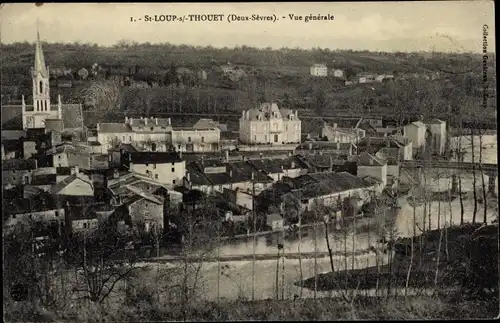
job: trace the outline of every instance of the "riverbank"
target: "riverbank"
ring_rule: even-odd
[[[84,322],[129,322],[152,321],[211,321],[270,320],[274,321],[289,320],[305,321],[318,320],[434,320],[445,319],[492,319],[498,315],[498,306],[486,301],[456,299],[449,297],[433,297],[425,296],[404,298],[400,297],[383,298],[377,297],[363,297],[359,296],[351,305],[337,298],[317,299],[278,300],[246,301],[231,301],[190,303],[184,308],[179,304],[158,304],[153,300],[142,299],[131,305],[122,305],[111,308],[102,304],[89,304],[72,307],[67,307],[60,311],[49,309],[23,302],[5,304],[4,320],[9,321],[32,321],[55,322],[61,321]]]
[[[375,266],[359,269],[326,273],[317,276],[317,290],[330,290],[359,288],[363,289],[374,288],[404,288],[408,281],[408,286],[412,288],[446,288],[450,286],[461,286],[466,291],[473,293],[484,288],[498,288],[498,225],[465,224],[460,226],[455,226],[442,230],[432,230],[414,238],[412,251],[412,238],[406,238],[400,239],[391,245],[395,255],[389,264],[381,266]],[[301,282],[297,282],[297,285],[310,289],[314,288],[314,276]]]

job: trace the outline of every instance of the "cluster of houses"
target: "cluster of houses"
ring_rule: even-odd
[[[279,211],[286,196],[291,194],[300,198],[300,211],[307,212],[317,203],[334,205],[347,197],[356,197],[361,204],[370,197],[396,187],[400,161],[413,158],[416,152],[430,146],[439,153],[443,152],[446,141],[446,122],[434,119],[430,123],[414,122],[401,129],[382,128],[378,121],[359,119],[352,125],[325,124],[318,135],[302,136],[301,123],[297,111],[283,108],[272,101],[242,112],[240,120],[239,139],[231,146],[226,145],[220,135],[227,130],[225,126],[210,119],[201,119],[190,127],[173,127],[170,118],[125,118],[124,122],[97,124],[94,134],[83,140],[62,138],[62,132],[66,128],[60,101],[55,105],[51,104],[49,93],[49,76],[38,39],[33,72],[33,104],[28,106],[23,100],[21,113],[22,122],[19,129],[2,131],[2,164],[3,220],[5,229],[25,219],[46,222],[61,232],[72,232],[92,230],[103,221],[114,221],[119,225],[134,226],[146,231],[170,228],[169,214],[182,204],[187,194],[195,190],[208,197],[216,198],[221,221],[247,223],[256,207],[256,198],[270,191],[282,191],[281,197],[272,201]],[[287,224],[281,212],[272,211],[267,214],[267,226],[273,230],[279,230]]]
[[[420,79],[429,80],[434,80],[440,77],[440,72],[411,73],[400,73],[397,75],[390,73],[382,73],[384,74],[377,73],[363,72],[359,73],[354,77],[348,77],[343,69],[337,68],[330,69],[330,73],[326,64],[312,64],[310,68],[310,75],[316,77],[324,77],[331,76],[345,81],[345,85],[363,84],[376,83],[380,83],[392,80]]]

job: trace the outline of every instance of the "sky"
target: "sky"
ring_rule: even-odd
[[[287,47],[343,49],[381,51],[408,51],[483,52],[483,26],[488,25],[488,52],[494,52],[495,40],[494,1],[471,0],[466,1],[377,2],[273,3],[86,3],[47,3],[37,7],[32,3],[2,4],[0,14],[0,39],[2,43],[33,42],[36,37],[37,20],[42,41],[51,42],[68,42],[95,43],[106,46],[116,44],[120,39],[139,42],[183,44],[196,46],[233,47],[243,45],[262,48],[267,47],[278,48]],[[144,22],[144,15],[175,15],[179,17],[203,14],[224,14],[224,20],[216,22]],[[241,16],[264,15],[274,15],[279,19],[275,22],[265,21],[226,21],[231,14]],[[296,16],[323,15],[333,15],[335,20],[311,21],[294,21],[289,19],[290,13]],[[137,21],[130,22],[131,17]]]

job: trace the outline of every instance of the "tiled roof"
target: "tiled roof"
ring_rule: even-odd
[[[133,189],[132,187],[128,187],[131,192],[131,193],[123,202],[123,204],[128,205],[130,205],[134,203],[143,199],[145,199],[154,203],[158,204],[162,204],[163,202],[160,198],[149,193],[141,190],[139,189]]]
[[[276,164],[274,160],[268,159],[254,159],[256,160],[247,161],[256,169],[258,169],[263,171],[268,174],[280,174],[284,172],[281,168],[281,166]]]
[[[204,129],[217,128],[221,130],[222,131],[227,131],[227,127],[226,125],[222,125],[215,121],[211,119],[199,119],[193,126],[192,128],[195,129]]]
[[[34,185],[53,185],[57,183],[57,175],[55,174],[45,174],[41,175],[33,176],[31,184]]]
[[[284,169],[288,170],[293,169],[303,169],[308,167],[304,164],[301,159],[296,156],[291,156],[285,158],[272,160],[275,162],[275,163]]]
[[[205,175],[198,168],[195,164],[191,164],[186,166],[186,170],[189,175],[189,179],[192,184],[196,186],[205,186],[210,185],[212,184]]]
[[[132,133],[133,131],[129,124],[123,123],[99,123],[98,126],[98,132],[101,133]]]
[[[257,108],[248,109],[250,110],[244,112],[245,114],[245,119],[247,119],[246,116],[248,112],[248,120],[257,120],[259,115],[262,121],[266,120],[270,120],[271,115],[273,114],[277,114],[277,118],[282,118],[280,110],[277,104],[275,103],[263,103]]]
[[[444,124],[445,122],[445,121],[435,118],[433,118],[430,122],[430,124]]]
[[[128,120],[128,124],[132,127],[149,127],[153,126],[162,128],[160,127],[170,128],[171,126],[171,119],[169,118],[155,118],[152,117],[148,118],[129,118]]]
[[[179,163],[183,161],[177,152],[134,152],[130,153],[130,163],[137,164],[153,164],[174,163]]]
[[[56,174],[59,175],[71,175],[71,171],[73,167],[57,167],[56,170]]]
[[[386,162],[371,154],[366,152],[362,152],[358,157],[358,165],[363,166],[374,166],[374,165],[378,166],[382,166],[386,164]],[[373,165],[371,161],[371,159],[373,161]]]
[[[232,183],[239,183],[249,181],[251,179],[244,174],[239,169],[235,167],[230,164],[228,164],[228,170],[226,173],[216,174],[205,174],[206,177],[215,185],[220,185]]]
[[[73,153],[77,151],[76,147],[70,144],[61,144],[61,145],[54,147],[46,152],[47,155],[59,154],[64,153],[69,153],[67,152]]]
[[[32,170],[37,168],[37,163],[36,159],[10,159],[2,161],[2,170]]]
[[[233,165],[231,166],[238,168],[246,177],[251,178],[253,173],[254,179],[254,181],[259,182],[273,182],[272,178],[266,175],[266,173],[262,170],[257,169],[249,162],[236,162],[231,164]]]
[[[76,174],[69,176],[52,186],[51,191],[52,194],[56,194],[59,192],[74,181],[78,179],[83,181],[87,183],[93,188],[93,185],[91,180],[87,178],[84,178],[83,175],[79,174]]]
[[[301,143],[297,148],[297,150],[337,150],[337,146],[339,150],[347,150],[351,149],[352,145],[352,143],[339,143],[328,141],[308,141]]]
[[[329,194],[333,194],[343,192],[349,190],[362,188],[371,186],[370,184],[355,176],[346,172],[336,173],[330,172],[324,173],[315,173],[304,175],[309,177],[316,181],[316,183],[307,185],[303,187],[301,197],[304,198],[309,198]]]

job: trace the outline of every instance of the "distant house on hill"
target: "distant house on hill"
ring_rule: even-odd
[[[358,79],[358,83],[371,83],[375,81],[375,77],[374,75],[370,73],[367,73],[363,72],[365,73],[360,73],[357,75]]]
[[[310,74],[311,76],[324,77],[328,75],[328,70],[326,65],[324,64],[313,64],[310,68]]]
[[[343,78],[344,76],[344,71],[341,69],[332,69],[333,73],[333,76],[337,78]]]

